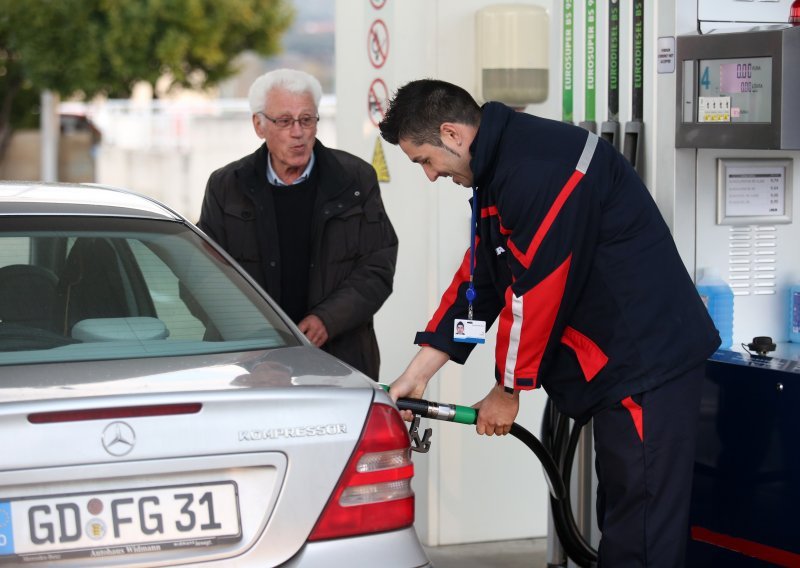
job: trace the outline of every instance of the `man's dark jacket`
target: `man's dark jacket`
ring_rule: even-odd
[[[395,232],[383,206],[376,174],[371,165],[349,153],[327,148],[318,141],[314,145],[315,165],[318,183],[312,223],[309,281],[308,313],[318,316],[326,327],[329,337],[323,349],[377,380],[380,361],[378,346],[373,326],[373,317],[392,291],[398,244]],[[281,262],[272,193],[266,181],[268,147],[264,144],[254,153],[213,172],[208,181],[198,226],[221,246],[274,298],[281,298]]]
[[[496,346],[496,379],[507,388],[528,389],[543,386],[561,412],[582,422],[626,397],[650,390],[703,363],[720,344],[719,336],[683,264],[669,230],[647,188],[625,158],[607,142],[581,128],[519,112],[498,103],[484,105],[479,129],[470,149],[478,202],[474,318],[490,323],[498,319]],[[417,335],[416,342],[447,352],[454,361],[464,362],[474,344],[453,342],[453,321],[467,316],[465,291],[469,283],[469,253],[425,331]]]

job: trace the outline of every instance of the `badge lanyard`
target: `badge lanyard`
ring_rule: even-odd
[[[484,343],[486,326],[484,321],[473,320],[473,303],[477,295],[474,285],[474,277],[475,263],[478,214],[478,201],[477,188],[473,186],[472,211],[470,233],[470,251],[469,284],[465,294],[468,304],[467,320],[462,320],[458,319],[454,320],[453,340],[457,342],[466,343]]]
[[[477,294],[474,288],[475,247],[477,219],[477,205],[478,199],[477,192],[477,188],[473,187],[472,214],[472,220],[470,228],[470,250],[469,285],[466,291],[466,298],[468,302],[468,319],[473,320],[473,302],[476,298]]]

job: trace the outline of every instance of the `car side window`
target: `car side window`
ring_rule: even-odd
[[[167,265],[153,252],[138,240],[129,240],[130,247],[141,271],[155,306],[157,317],[165,323],[168,330],[170,339],[187,339],[202,340],[206,329],[205,325],[191,313],[181,296],[179,279]]]

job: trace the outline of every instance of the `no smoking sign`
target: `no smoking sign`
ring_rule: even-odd
[[[379,68],[384,65],[388,57],[389,51],[389,33],[386,25],[381,19],[376,19],[369,28],[367,49],[370,62],[375,69]]]
[[[389,95],[388,89],[384,81],[380,78],[376,78],[372,82],[369,88],[368,97],[368,111],[369,117],[373,124],[377,127],[385,115],[386,109],[388,105]]]

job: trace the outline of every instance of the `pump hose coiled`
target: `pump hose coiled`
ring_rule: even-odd
[[[560,468],[563,485],[570,487],[574,457],[582,429],[582,425],[574,424],[570,429],[570,419],[556,410],[549,397],[545,407],[542,423],[542,436],[543,444]],[[551,497],[551,510],[555,529],[560,542],[569,558],[582,567],[596,566],[599,554],[585,539],[576,524],[568,492],[564,499],[556,500]]]
[[[431,402],[422,399],[398,398],[397,405],[400,410],[409,410],[420,417],[475,425],[479,410],[469,407]],[[552,499],[557,500],[564,499],[567,495],[566,487],[563,482],[557,465],[553,458],[536,436],[517,423],[513,423],[509,433],[524,443],[536,456],[542,464]]]
[[[548,485],[554,526],[560,542],[569,558],[582,567],[590,567],[596,565],[598,557],[597,553],[584,538],[577,526],[573,515],[568,488],[570,484],[574,457],[582,427],[576,424],[570,428],[570,418],[557,412],[548,397],[542,423],[542,441],[518,423],[513,423],[509,433],[524,443],[536,456],[542,465],[546,481]],[[400,398],[396,404],[400,410],[410,410],[413,414],[426,418],[473,425],[477,422],[478,410],[470,407],[426,401],[422,399]],[[388,391],[388,385],[380,385]]]

